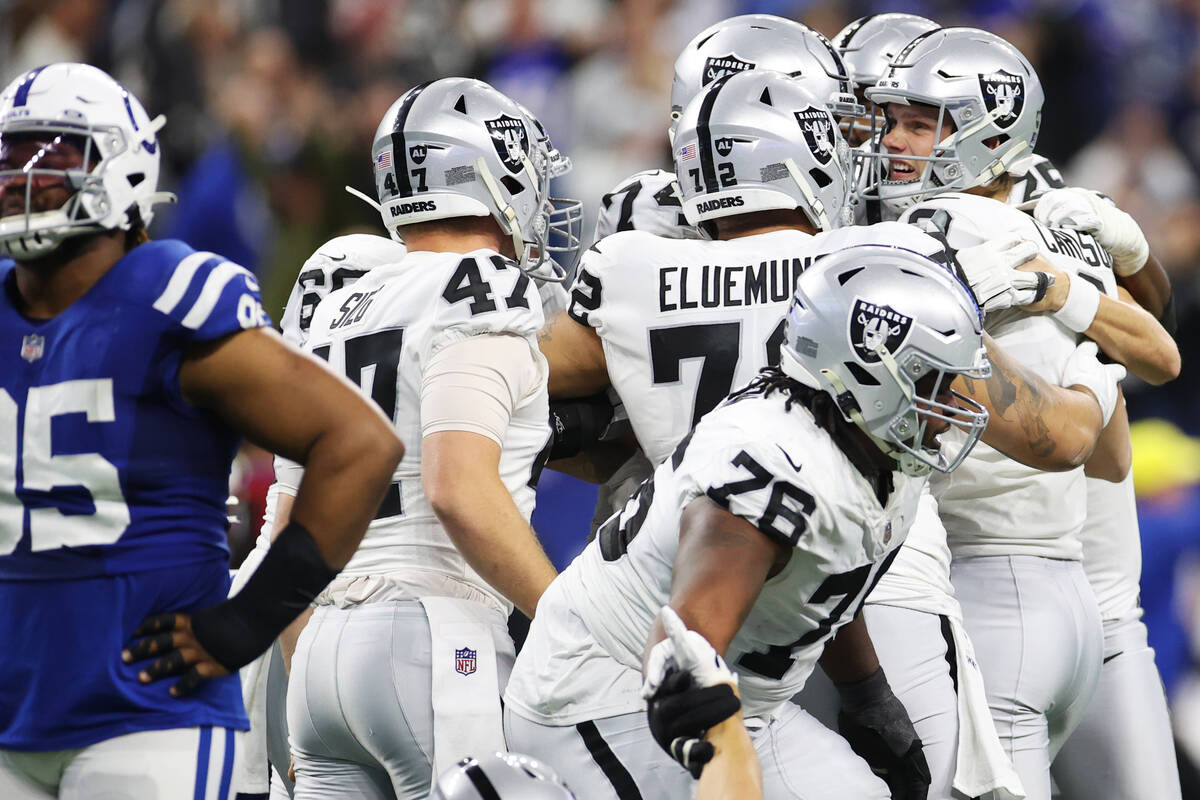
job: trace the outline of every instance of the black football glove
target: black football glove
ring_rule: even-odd
[[[926,800],[931,779],[930,771],[918,736],[905,707],[892,691],[882,669],[862,681],[837,685],[843,704],[838,716],[839,731],[852,747],[889,786],[893,800]]]
[[[691,674],[672,666],[654,694],[649,697],[647,710],[650,730],[659,746],[698,779],[704,766],[714,755],[714,746],[703,739],[708,729],[737,713],[741,705],[731,686],[725,683],[703,688],[697,687]]]

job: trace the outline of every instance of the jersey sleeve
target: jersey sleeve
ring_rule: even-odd
[[[175,264],[153,303],[154,310],[166,316],[186,340],[198,342],[211,341],[241,330],[271,326],[271,321],[263,309],[258,281],[248,270],[215,254],[206,252],[192,252]]]
[[[427,337],[419,349],[422,365],[443,346],[475,336],[512,334],[534,341],[544,322],[541,299],[534,281],[511,260],[497,255],[465,255],[456,264],[435,300]]]
[[[630,176],[602,197],[601,207],[595,229],[594,242],[618,232],[638,230],[669,238],[707,238],[699,229],[689,225],[684,217],[680,196],[674,173],[656,169],[643,171]]]
[[[673,466],[683,476],[685,488],[683,505],[702,495],[728,512],[746,520],[771,539],[788,547],[798,547],[813,524],[817,509],[815,499],[801,470],[791,463],[791,457],[778,445],[744,435],[736,427],[724,425],[706,425],[702,423],[680,443],[671,458]]]

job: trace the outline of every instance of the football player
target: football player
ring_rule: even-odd
[[[823,255],[860,242],[896,244],[945,260],[944,246],[910,226],[891,223],[823,232],[845,201],[844,174],[836,154],[846,150],[832,118],[818,100],[779,73],[755,71],[722,79],[698,99],[676,138],[680,164],[709,163],[713,181],[685,188],[684,209],[698,222],[713,225],[718,241],[671,241],[636,231],[619,233],[595,245],[583,258],[569,315],[556,319],[542,335],[540,343],[550,363],[551,393],[588,394],[611,383],[626,402],[635,433],[647,454],[660,463],[687,433],[695,419],[710,410],[732,386],[742,385],[773,358],[771,343],[781,341],[786,288],[807,265]],[[989,424],[988,439],[1017,457],[1059,469],[1076,466],[1090,452],[1102,427],[1102,414],[1092,393],[1060,389],[1029,375],[996,350],[988,384],[962,387],[981,403],[999,408]],[[1111,378],[1100,374],[1094,358],[1080,357],[1077,369],[1062,376],[1065,384],[1088,384],[1110,406],[1117,392]],[[1045,436],[1030,437],[1029,419],[1049,418],[1061,440],[1044,448]],[[722,158],[714,142],[734,134],[746,139]],[[739,176],[735,184],[723,187],[716,175],[724,172]],[[929,587],[929,593],[950,585],[945,575]]]
[[[945,268],[911,251],[889,247],[857,247],[821,259],[800,277],[782,341],[780,368],[769,368],[701,421],[545,595],[506,692],[505,722],[510,746],[550,758],[577,780],[581,798],[691,797],[693,780],[713,752],[699,741],[706,730],[738,710],[732,684],[736,683],[767,797],[888,798],[891,794],[840,739],[787,700],[802,686],[833,632],[845,624],[904,539],[929,469],[949,469],[968,452],[987,422],[981,406],[953,397],[948,383],[955,375],[987,375],[978,310],[968,292]],[[740,98],[749,86],[769,88],[779,115],[791,117],[796,98],[811,98],[781,75],[763,72],[733,77],[725,85]],[[654,620],[667,603],[707,645],[708,658],[684,659]],[[843,665],[865,702],[876,687],[860,685],[878,669],[870,662]],[[937,437],[953,426],[965,431],[957,451],[938,450]],[[688,109],[677,141],[685,147],[689,141]],[[649,745],[652,738],[678,762]],[[743,769],[753,784],[754,762]]]
[[[171,240],[151,242],[145,233],[155,205],[171,197],[157,191],[161,116],[151,121],[139,102],[106,73],[85,64],[58,63],[25,72],[0,93],[0,251],[16,261],[1,268],[0,340],[7,342],[0,375],[0,670],[6,688],[0,701],[0,770],[62,798],[229,798],[239,732],[247,727],[236,671],[263,651],[350,558],[404,449],[386,421],[354,388],[271,333],[253,275],[230,261]],[[230,599],[225,508],[230,467],[240,434],[307,465],[308,477],[297,495],[291,520],[241,591]]]
[[[292,659],[286,708],[299,798],[351,793],[364,797],[426,798],[434,776],[468,753],[503,749],[499,695],[515,655],[505,622],[513,606],[532,617],[540,596],[555,574],[528,524],[549,431],[545,363],[537,349],[536,334],[544,319],[532,277],[548,259],[550,152],[538,129],[514,102],[478,80],[447,78],[414,88],[397,100],[380,123],[372,153],[379,200],[388,225],[409,247],[402,261],[380,266],[322,300],[313,316],[307,348],[362,385],[414,444],[396,471],[391,488],[346,572],[319,597]]]
[[[1046,230],[1008,206],[1016,190],[1010,166],[1033,149],[1041,109],[1042,89],[1025,57],[997,36],[973,29],[942,29],[919,36],[899,55],[867,97],[885,108],[889,127],[880,142],[887,173],[878,194],[895,206],[925,199],[902,217],[941,229],[951,247],[968,246],[1000,230],[1031,239],[1062,269],[1046,269],[1056,280],[1042,301],[1028,305],[1026,310],[1053,312],[1033,317],[1017,311],[988,316],[987,328],[1042,374],[1053,373],[1080,333],[1092,338],[1138,375],[1159,383],[1178,373],[1178,354],[1166,331],[1149,313],[1117,297],[1109,254],[1092,235]],[[1100,632],[1094,598],[1080,566],[1087,489],[1082,472],[1049,475],[1015,469],[1003,456],[981,447],[952,483],[933,482],[955,557],[955,581],[986,679],[993,716],[1030,797],[1049,796],[1048,762],[1084,712],[1100,667]],[[1065,627],[1059,637],[1073,644],[1064,650],[1042,651],[1045,662],[1009,663],[1022,637],[1039,636],[1036,620],[1005,615],[1003,599],[1019,592],[1024,608],[1039,607],[1044,619]],[[1089,471],[1124,478],[1129,440],[1121,413],[1089,464]],[[1117,254],[1147,264],[1149,249],[1126,246],[1137,226],[1110,206],[1101,209],[1108,224],[1100,224],[1094,206],[1088,203],[1096,231],[1106,227]],[[1068,592],[1046,592],[1048,573],[1057,570]],[[1106,560],[1103,546],[1084,561],[1092,572]],[[983,197],[943,194],[958,188]],[[1101,566],[1101,575],[1121,572]]]

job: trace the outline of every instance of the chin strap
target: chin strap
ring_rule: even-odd
[[[820,230],[827,231],[831,229],[830,220],[822,202],[816,197],[807,179],[803,176],[794,160],[789,157],[784,162],[789,174],[798,187],[816,217],[814,221]]]

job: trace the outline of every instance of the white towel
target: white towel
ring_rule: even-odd
[[[969,797],[980,797],[992,791],[994,800],[1022,800],[1026,796],[1021,782],[1010,760],[1000,744],[989,709],[982,675],[977,664],[972,644],[963,625],[952,616],[948,616],[953,637],[956,655],[958,688],[959,733],[954,788]]]
[[[264,654],[242,668],[239,673],[244,703],[251,728],[241,739],[241,754],[236,763],[232,786],[236,793],[261,794],[269,792],[270,779],[267,750],[266,717],[267,675],[271,654],[269,650]],[[229,596],[236,594],[245,584],[261,562],[267,551],[266,547],[257,547],[248,554],[240,568],[234,574]]]
[[[496,617],[495,611],[479,603],[450,597],[422,597],[421,601],[430,625],[432,645],[432,698],[434,737],[434,776],[439,776],[465,756],[479,756],[507,749],[503,738],[499,683],[492,630]]]

